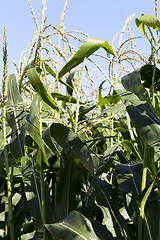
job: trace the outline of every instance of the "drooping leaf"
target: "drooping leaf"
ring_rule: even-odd
[[[50,128],[50,134],[64,150],[64,152],[68,160],[72,161],[75,164],[86,171],[88,171],[92,176],[94,171],[93,167],[93,163],[90,155],[86,146],[77,136],[74,132],[67,127],[59,123],[53,123]]]
[[[40,95],[44,102],[46,102],[49,106],[58,111],[58,107],[54,101],[50,96],[47,91],[42,82],[40,79],[39,75],[37,71],[37,68],[34,68],[27,70],[27,75],[30,82],[33,87],[38,94]]]
[[[141,82],[141,69],[138,69],[134,71],[127,75],[122,78],[122,83],[124,87],[127,91],[131,91],[133,93],[138,96],[139,99],[143,101],[147,101],[150,105],[151,103],[147,90],[144,87]]]
[[[150,14],[146,14],[148,15],[141,16],[135,19],[135,22],[140,31],[145,35],[148,40],[149,40],[149,38],[146,32],[145,27],[146,26],[154,29],[158,31],[160,30],[160,21],[154,16]]]
[[[46,229],[49,231],[52,236],[54,236],[58,237],[62,239],[69,240],[73,239],[76,240],[81,239],[86,240],[90,239],[95,240],[100,240],[100,239],[95,233],[93,227],[91,223],[88,219],[78,212],[74,211],[72,211],[66,218],[61,221],[57,223],[51,224],[45,224]]]
[[[59,73],[58,78],[59,76],[59,80],[60,79],[68,72],[72,69],[77,66],[82,62],[83,62],[84,58],[88,58],[91,55],[101,47],[105,49],[107,52],[114,55],[114,52],[112,48],[108,43],[107,41],[99,39],[93,38],[88,38],[82,45],[80,48],[67,64],[63,67]]]

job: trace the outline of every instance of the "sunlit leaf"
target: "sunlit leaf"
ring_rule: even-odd
[[[27,70],[27,75],[30,82],[33,87],[38,94],[42,97],[43,101],[47,103],[49,106],[58,111],[58,107],[54,101],[50,96],[47,91],[42,82],[40,79],[39,75],[37,71],[37,68],[34,68]]]
[[[145,26],[152,28],[158,31],[160,30],[160,21],[154,16],[150,14],[146,14],[148,15],[141,16],[135,19],[136,24],[139,29],[147,38],[148,39],[149,39],[145,29]]]
[[[101,97],[98,104],[98,105],[102,106],[101,105],[109,104],[114,105],[118,103],[121,99],[120,95],[109,95],[105,97]]]
[[[60,79],[68,72],[72,69],[77,66],[81,63],[83,62],[84,58],[88,58],[91,55],[101,47],[105,49],[105,51],[106,51],[111,54],[114,55],[114,52],[112,48],[108,43],[107,41],[99,39],[93,38],[88,38],[82,45],[80,48],[67,64],[63,67],[59,73],[58,78],[59,76],[59,80]]]

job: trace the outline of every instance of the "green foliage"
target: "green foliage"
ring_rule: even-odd
[[[83,78],[87,76],[90,80],[90,73],[87,66],[87,60],[101,47],[114,56],[111,64],[117,64],[114,59],[119,57],[121,45],[114,51],[107,41],[91,38],[86,40],[68,62],[66,56],[58,47],[54,47],[58,61],[60,56],[65,60],[65,64],[60,71],[54,62],[49,50],[44,45],[44,40],[53,47],[48,35],[42,38],[45,31],[50,27],[43,22],[34,58],[31,62],[28,61],[18,75],[13,74],[8,76],[6,72],[4,74],[2,96],[5,91],[5,97],[1,102],[2,118],[0,132],[0,227],[1,239],[11,240],[28,239],[84,239],[153,240],[159,240],[159,198],[160,144],[159,137],[160,133],[159,70],[157,66],[158,44],[154,46],[150,40],[152,47],[156,49],[152,54],[152,58],[143,66],[135,69],[122,78],[123,90],[115,89],[116,81],[107,81],[112,85],[109,93],[103,97],[102,92],[106,80],[101,83],[99,87],[98,96],[94,99],[87,99],[83,91]],[[136,19],[136,24],[147,38],[145,27],[146,25],[153,39],[152,28],[159,32],[159,21],[150,14]],[[60,35],[64,44],[68,44],[69,49],[72,49],[66,34],[52,26]],[[49,60],[43,60],[43,50],[50,56]],[[55,88],[50,88],[50,75],[54,80]],[[45,1],[43,1],[42,21],[44,19],[44,13]],[[66,94],[60,92],[60,87],[65,87]],[[6,58],[4,64],[4,72],[7,71]],[[5,35],[4,42],[4,52],[6,52]],[[69,71],[78,66],[73,72]]]

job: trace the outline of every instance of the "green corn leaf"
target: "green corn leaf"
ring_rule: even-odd
[[[28,156],[23,157],[22,160],[23,178],[22,178],[25,188],[25,192],[26,198],[30,208],[32,219],[34,224],[34,228],[37,230],[41,230],[43,228],[42,219],[42,211],[41,200],[40,181],[40,177],[35,168],[36,162],[36,156],[35,154],[32,158]],[[45,197],[46,215],[47,223],[52,223],[53,219],[51,202],[50,197],[48,185],[45,181]]]
[[[46,90],[46,89],[40,79],[39,75],[37,71],[37,68],[34,68],[27,70],[27,75],[30,82],[33,87],[38,94],[40,95],[44,102],[46,102],[49,106],[58,111],[58,107],[54,101],[50,96]]]
[[[60,101],[69,102],[76,104],[77,103],[77,99],[71,96],[67,96],[60,93],[54,92],[50,94],[53,96],[51,97],[55,98]],[[83,105],[84,105],[84,103],[80,101],[79,103]]]
[[[146,26],[154,29],[158,31],[160,30],[160,21],[154,16],[150,14],[146,14],[148,15],[141,16],[135,19],[135,22],[140,31],[145,35],[148,40],[149,40],[149,38],[146,32],[145,27]]]
[[[52,76],[56,79],[56,74],[50,67],[46,62],[45,65],[45,70]],[[68,90],[73,91],[73,87],[69,84],[67,83],[69,82],[64,82],[63,80],[59,79],[57,80],[68,88],[66,89],[70,89]]]
[[[143,165],[142,161],[136,161],[135,163],[129,164],[122,164],[117,162],[115,166],[116,173],[116,177],[120,191],[122,196],[123,202],[128,214],[134,223],[136,227],[138,227],[139,215],[139,209],[136,203],[136,199],[139,194],[141,190],[142,171]]]
[[[140,71],[141,73],[141,81],[143,81],[143,86],[147,88],[150,88],[152,85],[152,80],[153,76],[154,66],[149,64],[145,64],[147,65],[142,66]],[[160,71],[156,66],[155,73],[155,74],[153,86],[154,91],[160,91]]]
[[[70,87],[67,86],[67,93],[72,96],[73,92],[73,86],[72,81],[74,78],[75,73],[79,70],[77,70],[72,72],[71,72],[67,78],[66,82]]]
[[[55,78],[56,78],[56,74],[46,62],[45,63],[45,69],[49,74]]]
[[[140,156],[139,152],[137,151],[135,147],[131,141],[126,139],[127,140],[124,140],[121,142],[122,146],[126,148],[127,149],[132,153],[140,160],[141,159]]]
[[[45,224],[46,229],[47,229],[52,236],[55,236],[62,239],[68,240],[72,239],[76,240],[81,239],[86,240],[90,239],[95,240],[100,240],[100,238],[95,234],[94,230],[90,221],[80,213],[76,211],[72,211],[66,218],[61,221],[57,223],[51,224]]]
[[[128,231],[126,223],[123,217],[120,215],[118,207],[118,197],[117,192],[114,186],[105,181],[103,181],[99,178],[95,176],[94,175],[93,181],[93,185],[95,190],[96,202],[100,205],[108,209],[110,213],[111,218],[110,218],[115,229],[115,231],[117,239],[124,240],[131,240],[131,237]]]
[[[59,123],[53,123],[50,128],[50,134],[64,150],[64,152],[68,160],[72,161],[75,164],[81,168],[87,171],[92,175],[93,175],[94,168],[93,167],[93,163],[90,155],[86,146],[77,136],[74,132],[67,127]]]
[[[109,95],[105,97],[101,97],[98,104],[99,105],[101,106],[102,104],[102,106],[106,104],[108,105],[109,104],[114,105],[118,103],[121,99],[120,95]]]
[[[63,67],[59,73],[58,78],[60,79],[68,72],[72,69],[77,66],[81,63],[83,62],[84,58],[88,58],[91,55],[101,47],[106,51],[111,54],[114,55],[114,52],[112,48],[108,43],[107,41],[99,39],[93,38],[88,38],[82,45],[80,48],[67,64]]]
[[[122,78],[122,80],[121,80],[124,87],[127,91],[131,91],[133,93],[137,95],[140,100],[146,100],[150,105],[151,103],[151,102],[147,91],[143,85],[142,86],[141,79],[141,69],[138,69],[134,71],[127,75]]]
[[[10,75],[9,74],[8,83],[8,91],[7,95],[8,101],[7,105],[9,106],[9,111],[7,111],[6,118],[7,121],[12,130],[13,134],[11,135],[10,148],[16,160],[19,160],[23,155],[24,157],[25,134],[25,129],[24,124],[25,126],[25,121],[27,114],[23,109],[25,109],[25,105],[22,97],[19,92],[16,79],[16,75],[14,74]]]
[[[160,147],[160,142],[159,138],[160,134],[160,120],[157,118],[152,109],[148,103],[144,101],[140,101],[135,95],[129,92],[126,92],[122,94],[122,99],[125,105],[130,117],[133,122],[135,126],[146,141],[149,145]]]
[[[40,96],[36,95],[35,95],[31,104],[30,113],[27,117],[26,120],[26,129],[31,137],[32,137],[37,144],[39,148],[42,152],[43,162],[43,170],[48,170],[49,168],[49,163],[46,156],[44,146],[44,142],[41,135],[39,128],[39,118],[38,120],[39,114],[39,109],[40,99],[41,101]],[[40,172],[41,170],[42,164],[41,166],[40,162],[37,162],[37,171]]]

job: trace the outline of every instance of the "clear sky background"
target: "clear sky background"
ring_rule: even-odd
[[[137,28],[135,24],[135,18],[141,16],[141,11],[145,14],[150,14],[155,15],[155,0],[97,0],[99,1],[91,0],[69,0],[66,12],[64,24],[66,28],[66,31],[73,30],[79,30],[88,34],[89,36],[106,40],[111,44],[113,37],[122,30],[126,17],[135,14],[130,23],[131,31],[134,36],[142,36],[141,32]],[[27,0],[0,0],[0,77],[2,80],[3,63],[2,59],[3,39],[3,33],[4,25],[7,25],[8,60],[9,68],[9,73],[13,73],[15,70],[13,63],[13,61],[18,64],[21,53],[30,43],[34,34],[36,29]],[[47,0],[46,4],[47,10],[46,9],[47,23],[55,24],[58,28],[61,14],[65,0]],[[135,41],[137,46],[141,53],[149,57],[150,47],[146,39],[139,39]],[[41,16],[42,0],[30,0],[38,20],[39,26],[41,21]]]

